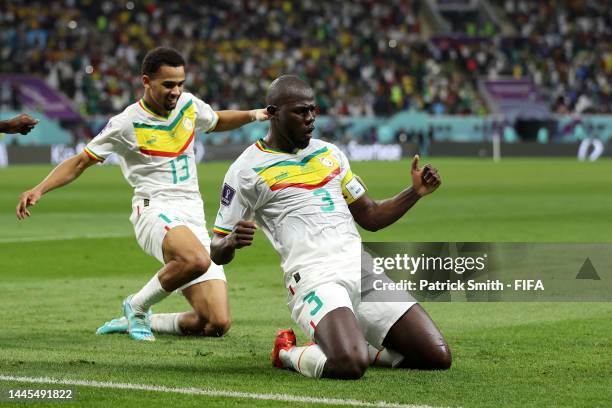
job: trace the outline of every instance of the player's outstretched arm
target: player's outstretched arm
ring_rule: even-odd
[[[236,224],[231,233],[225,236],[218,234],[214,234],[211,244],[211,258],[216,265],[223,265],[229,263],[234,258],[235,250],[252,244],[254,235],[257,228],[254,221],[241,220]]]
[[[411,166],[411,170],[412,186],[404,190],[394,197],[385,200],[375,201],[370,198],[367,193],[348,206],[356,222],[365,229],[371,231],[375,231],[386,227],[394,223],[406,213],[420,198],[433,192],[441,185],[441,179],[436,169],[428,164],[421,168],[418,167],[419,156],[415,154]]]
[[[21,114],[17,116],[8,120],[0,121],[0,133],[20,133],[25,135],[31,131],[39,121],[26,114]]]
[[[216,126],[214,132],[226,131],[235,129],[254,121],[264,121],[269,119],[269,115],[266,109],[253,109],[255,110],[244,111],[232,110],[218,111],[216,112],[219,118]]]
[[[43,194],[54,189],[65,185],[71,182],[80,176],[84,170],[97,162],[90,158],[84,151],[64,161],[54,168],[42,182],[30,190],[24,192],[20,195],[19,202],[16,208],[16,214],[18,219],[22,219],[31,215],[27,207],[35,205],[39,200]]]

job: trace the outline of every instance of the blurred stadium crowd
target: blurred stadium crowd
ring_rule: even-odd
[[[519,34],[516,38],[508,39],[489,51],[489,57],[485,69],[494,69],[497,64],[506,64],[507,73],[516,77],[527,76],[531,77],[546,95],[554,111],[558,113],[581,112],[612,113],[612,5],[609,0],[570,1],[566,0],[546,1],[506,0],[504,4],[504,9],[509,21],[513,22]]]
[[[286,0],[222,0],[213,2],[145,0],[139,1],[82,0],[43,1],[12,0],[0,2],[0,72],[33,73],[43,75],[51,85],[67,94],[85,115],[116,113],[141,95],[140,62],[147,50],[159,45],[172,45],[184,54],[189,64],[186,88],[212,104],[216,109],[261,106],[268,82],[281,73],[296,73],[306,78],[316,89],[321,112],[339,115],[389,115],[400,110],[411,109],[437,114],[486,114],[487,110],[478,90],[478,78],[531,77],[544,93],[554,112],[612,113],[612,9],[608,0],[563,1],[508,0],[492,2],[514,29],[514,35],[500,34],[501,30],[490,23],[479,27],[477,22],[462,19],[460,14],[449,16],[456,36],[430,40],[423,33],[422,2],[415,0],[290,1]]]

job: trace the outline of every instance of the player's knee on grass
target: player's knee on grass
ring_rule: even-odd
[[[426,312],[420,305],[416,304],[405,313],[390,329],[383,343],[384,346],[404,356],[404,360],[399,366],[405,368],[431,370],[444,370],[449,369],[452,363],[451,352],[447,343],[442,334]]]
[[[324,369],[323,376],[328,378],[345,379],[359,379],[364,375],[369,365],[369,360],[366,346],[357,348],[357,350],[349,351],[338,353],[334,356],[327,356],[328,358]]]
[[[431,344],[426,348],[421,350],[420,355],[409,354],[400,365],[400,367],[413,369],[430,370],[445,370],[450,369],[452,362],[452,355],[449,347],[445,341],[441,342],[443,343]]]
[[[450,349],[448,345],[444,342],[445,343],[433,346],[426,362],[429,366],[428,369],[437,370],[446,370],[450,368],[452,364],[452,357]]]
[[[214,317],[204,325],[203,332],[204,336],[221,337],[226,334],[229,330],[231,326],[231,320],[228,316],[218,317]]]
[[[183,329],[187,335],[203,336],[210,337],[221,337],[227,333],[231,326],[231,320],[229,316],[215,316],[209,317],[203,316],[199,316],[193,312],[192,316],[184,321],[185,326]]]

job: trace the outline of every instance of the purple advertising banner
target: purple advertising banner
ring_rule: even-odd
[[[547,117],[551,114],[548,105],[538,92],[537,86],[530,79],[505,79],[501,80],[489,80],[483,81],[481,89],[486,93],[489,100],[493,102],[498,112],[504,114],[509,117]]]
[[[27,75],[0,75],[0,86],[15,86],[18,93],[19,99],[24,106],[30,109],[41,111],[48,117],[52,119],[74,121],[82,120],[80,114],[74,109],[70,100],[60,92],[51,88],[43,79],[35,76]]]

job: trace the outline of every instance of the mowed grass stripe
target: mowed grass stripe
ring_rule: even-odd
[[[0,375],[0,381],[46,384],[55,384],[62,385],[131,390],[192,395],[260,400],[315,404],[366,407],[401,408],[435,408],[428,405],[409,405],[393,403],[382,401],[370,402],[351,399],[320,398],[286,394],[276,394],[254,393],[212,389],[190,388],[182,388],[159,386],[143,384],[122,383],[78,380],[50,378],[48,377],[29,377],[5,375]]]
[[[133,236],[133,234],[121,233],[92,233],[90,234],[77,234],[55,235],[31,236],[20,237],[4,238],[0,238],[0,244],[30,242],[38,242],[51,241],[66,240],[89,239],[121,238]]]

